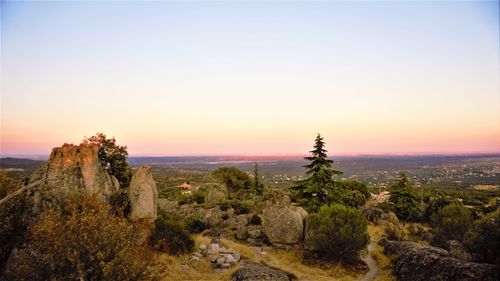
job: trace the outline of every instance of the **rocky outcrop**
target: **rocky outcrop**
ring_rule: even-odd
[[[166,198],[159,198],[158,201],[158,209],[159,209],[167,213],[172,214],[177,213],[179,210],[179,205],[177,201],[165,199]]]
[[[263,225],[264,233],[272,244],[277,246],[286,245],[290,245],[300,243],[304,237],[304,232],[305,220],[307,216],[307,212],[303,209],[299,207],[280,205],[273,205],[275,206],[270,206],[264,209],[263,214]]]
[[[269,280],[278,281],[286,281],[293,280],[291,275],[286,272],[259,264],[249,261],[245,261],[244,266],[233,273],[232,277],[232,281],[271,281]]]
[[[119,189],[118,181],[114,177],[109,175],[101,165],[98,155],[99,146],[91,144],[81,144],[78,146],[71,144],[65,144],[61,147],[58,147],[53,149],[48,160],[37,169],[33,174],[30,179],[32,183],[41,181],[39,188],[34,188],[40,190],[43,186],[46,191],[52,194],[62,195],[76,191],[86,191],[91,194],[97,194],[100,198],[105,199]]]
[[[446,242],[446,248],[452,257],[465,261],[472,261],[472,255],[467,251],[462,243],[456,240],[451,240]]]
[[[130,218],[133,220],[145,220],[151,222],[151,223],[155,221],[157,217],[157,206],[158,194],[156,184],[153,178],[150,166],[142,165],[137,171],[132,178],[129,188],[128,194],[131,206],[131,211]]]
[[[489,264],[474,263],[461,260],[453,257],[444,249],[413,242],[388,241],[384,240],[380,242],[384,249],[385,253],[391,255],[400,255],[396,260],[395,269],[396,274],[399,280],[414,281],[450,281],[454,280],[471,281],[489,281],[498,280],[498,271],[497,266]]]
[[[218,204],[222,202],[227,199],[227,192],[213,188],[208,192],[206,199],[206,203],[210,205]]]

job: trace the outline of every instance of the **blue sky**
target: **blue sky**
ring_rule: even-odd
[[[324,134],[335,153],[454,152],[500,151],[499,29],[498,2],[266,2],[4,2],[1,7],[2,42],[1,153],[42,153],[66,141],[78,142],[83,136],[103,131],[129,145],[132,154],[253,154],[298,153],[307,151],[316,132]]]

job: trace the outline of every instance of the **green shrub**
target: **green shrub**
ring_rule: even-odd
[[[311,214],[308,218],[306,233],[306,244],[309,249],[317,253],[319,257],[329,260],[350,260],[356,258],[361,250],[366,248],[369,241],[369,236],[367,232],[367,220],[359,210],[338,204],[329,206],[324,206],[320,208],[318,213]]]
[[[185,223],[190,233],[200,233],[207,229],[208,229],[208,225],[202,220],[197,216],[196,216],[192,215],[194,216],[189,216],[185,219]]]
[[[25,193],[11,199],[0,206],[0,276],[12,250],[16,247],[22,244],[25,240],[29,222],[31,218],[30,211],[32,207],[28,198]],[[0,171],[0,198],[4,197],[9,193],[13,192],[22,186],[15,181],[7,175],[4,171]]]
[[[162,218],[158,218],[155,224],[155,230],[151,238],[151,243],[153,247],[162,252],[168,253],[172,255],[177,255],[191,252],[194,246],[194,242],[185,226],[181,223],[175,220]]]
[[[231,201],[231,207],[233,208],[236,215],[243,214],[247,214],[249,213],[251,208],[249,204],[246,202],[237,201],[233,201],[232,203]]]
[[[260,225],[262,224],[262,220],[259,215],[255,214],[250,218],[249,223],[252,225]]]
[[[208,192],[206,190],[202,189],[197,189],[192,195],[193,201],[199,204],[201,204],[205,203],[205,198]]]
[[[122,215],[127,216],[129,215],[131,210],[130,201],[128,196],[127,193],[121,191],[117,191],[110,196],[108,200],[112,210],[115,214],[116,215]]]
[[[446,241],[453,240],[463,241],[464,235],[470,228],[472,226],[473,220],[471,213],[467,208],[460,204],[452,203],[452,204],[445,206],[436,213],[431,216],[431,223],[434,227],[435,233],[433,244],[440,246],[443,246]]]
[[[219,204],[219,206],[220,210],[225,211],[232,207],[231,206],[232,201],[228,200],[225,200]]]
[[[437,198],[430,200],[427,205],[426,205],[423,213],[423,217],[424,221],[430,222],[431,220],[431,216],[435,214],[439,211],[444,207],[452,203],[455,201],[441,196]],[[457,203],[458,203],[458,201],[454,202]]]
[[[364,205],[367,199],[366,198],[360,191],[356,190],[351,190],[353,191],[349,191],[343,196],[342,200],[345,205],[351,207],[356,208],[361,206]]]
[[[480,255],[484,262],[494,263],[500,266],[500,209],[497,210],[476,221],[471,229],[465,234],[465,244],[472,252]]]

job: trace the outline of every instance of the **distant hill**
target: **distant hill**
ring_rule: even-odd
[[[5,157],[7,158],[0,158],[0,169],[7,171],[8,174],[13,177],[19,179],[30,176],[44,161],[20,158]]]

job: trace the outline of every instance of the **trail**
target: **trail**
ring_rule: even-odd
[[[368,245],[367,250],[368,248],[368,252],[364,257],[363,255],[362,260],[368,265],[369,271],[359,280],[362,281],[373,281],[377,275],[379,271],[379,267],[378,267],[377,263],[371,254],[372,251],[374,247],[373,241]]]

